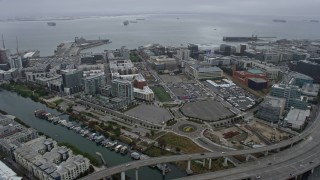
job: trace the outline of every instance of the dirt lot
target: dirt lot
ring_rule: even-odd
[[[274,135],[275,133],[275,141],[280,141],[289,137],[289,134],[285,132],[278,130],[280,129],[274,128],[273,128],[267,125],[257,121],[256,121],[252,123],[251,126],[259,130],[260,133],[264,136],[269,139],[271,139],[273,133]]]

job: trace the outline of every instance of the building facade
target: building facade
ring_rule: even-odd
[[[305,101],[301,99],[301,89],[297,86],[288,85],[282,84],[274,84],[271,89],[270,95],[275,97],[284,98],[286,99],[286,108],[290,108],[293,107],[301,109],[307,109],[308,107],[308,103]]]
[[[132,82],[127,80],[117,79],[116,79],[112,81],[112,96],[119,98],[125,98],[129,103],[133,101],[134,100],[133,87]]]
[[[26,169],[30,172],[36,177],[40,180],[70,180],[78,178],[80,174],[88,171],[90,164],[89,160],[80,155],[73,155],[71,150],[63,146],[61,147],[57,146],[57,142],[51,139],[47,139],[44,137],[40,137],[26,143],[22,146],[16,149],[14,152],[15,161]]]
[[[79,92],[83,90],[83,79],[82,81],[83,75],[83,71],[74,69],[69,69],[67,70],[61,70],[62,78],[62,80],[64,88],[65,93],[69,94],[73,94]]]
[[[259,108],[257,114],[256,114],[258,118],[262,119],[269,122],[273,122],[275,123],[279,121],[280,117],[281,117],[285,107],[285,99],[279,98],[267,97],[259,106]]]
[[[101,92],[101,88],[106,86],[106,79],[104,73],[99,73],[91,76],[86,77],[85,76],[83,80],[84,82],[84,90],[86,94],[94,95],[99,93]]]

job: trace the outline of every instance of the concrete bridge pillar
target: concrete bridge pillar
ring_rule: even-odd
[[[264,154],[266,156],[268,156],[268,151],[265,151]]]
[[[191,160],[188,160],[187,171],[190,171],[191,169]]]
[[[247,163],[250,159],[250,158],[255,160],[258,159],[254,156],[250,154],[246,155],[246,161]]]
[[[125,171],[121,172],[121,180],[125,180],[125,172],[123,172]]]
[[[312,171],[310,171],[312,175],[314,173],[314,169],[314,168],[310,170]]]
[[[135,171],[135,180],[136,180],[140,179],[138,177],[138,167]]]
[[[210,171],[212,164],[212,159],[210,157],[209,162],[208,168]]]
[[[228,166],[228,159],[229,158],[225,157],[224,158],[223,166]]]
[[[162,171],[162,175],[165,176],[165,172],[166,168],[163,166]]]
[[[293,144],[292,142],[290,145],[291,149],[293,145]]]
[[[205,167],[205,163],[206,159],[203,159],[203,167]]]

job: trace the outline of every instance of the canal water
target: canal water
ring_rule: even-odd
[[[40,108],[45,110],[53,114],[60,114],[57,110],[51,109],[40,103],[32,101],[31,99],[22,97],[15,93],[6,90],[2,90],[0,93],[0,109],[5,111],[12,115],[17,117],[27,124],[39,131],[44,133],[59,142],[67,142],[72,144],[81,150],[99,158],[96,154],[96,152],[100,152],[104,157],[109,167],[128,162],[132,161],[129,155],[124,156],[120,154],[101,146],[97,146],[96,143],[89,140],[83,137],[79,134],[60,125],[55,125],[47,121],[39,119],[34,116],[34,110]],[[169,165],[172,171],[168,173],[164,178],[159,170],[145,167],[139,169],[139,179],[144,180],[150,180],[171,179],[186,176],[186,173],[175,166]],[[125,173],[134,180],[134,170]],[[63,115],[60,119],[68,119],[68,115]]]

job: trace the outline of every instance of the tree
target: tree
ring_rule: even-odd
[[[165,148],[166,146],[166,141],[164,139],[160,138],[158,140],[158,144],[161,148]]]
[[[154,136],[155,134],[154,130],[151,130],[151,136]]]
[[[121,129],[118,127],[117,127],[114,132],[117,138],[118,137],[121,135]]]
[[[182,150],[178,147],[175,148],[177,152],[180,152]]]

